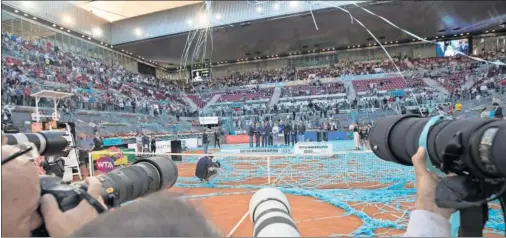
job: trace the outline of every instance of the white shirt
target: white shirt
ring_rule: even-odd
[[[410,214],[410,218],[406,232],[403,237],[451,237],[451,228],[449,220],[438,214],[431,212],[423,210],[413,210]]]

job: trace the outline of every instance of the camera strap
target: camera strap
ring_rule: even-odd
[[[80,196],[78,197],[80,197],[88,202],[99,214],[103,213],[108,210],[106,209],[105,209],[99,201],[91,196],[87,191],[80,189],[77,188],[73,190]]]

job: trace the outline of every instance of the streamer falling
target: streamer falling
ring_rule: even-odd
[[[202,5],[199,11],[200,13],[195,21],[189,20],[188,24],[193,25],[196,29],[188,33],[181,57],[179,69],[180,69],[179,73],[181,78],[188,78],[181,74],[187,71],[186,70],[188,66],[211,64],[205,61],[207,59],[211,60],[213,51],[213,32],[211,29],[213,21],[212,18],[213,14],[211,1],[205,1]]]

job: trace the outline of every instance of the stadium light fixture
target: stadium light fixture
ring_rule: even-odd
[[[88,37],[88,40],[91,40],[91,37]]]
[[[454,34],[454,36],[457,36],[457,34]]]
[[[93,28],[92,31],[93,37],[100,37],[102,34],[103,33],[102,29],[101,29],[97,27]]]
[[[136,28],[134,32],[135,32],[135,35],[140,37],[142,34],[142,30],[140,28]]]
[[[29,15],[25,13],[24,16],[27,17]]]
[[[64,16],[63,19],[64,22],[68,24],[69,24],[73,23],[73,19],[69,16]]]
[[[466,35],[469,35],[471,33],[466,33]]]
[[[397,44],[399,41],[396,41]]]
[[[37,17],[33,17],[33,20],[37,20]]]
[[[277,57],[278,57],[278,55],[274,55]]]
[[[346,47],[349,49],[350,47],[351,46]]]
[[[486,32],[485,30],[485,33],[489,33],[488,29]]]
[[[257,7],[256,10],[258,12],[262,12],[263,10],[263,8],[261,7]]]
[[[60,30],[64,30],[64,28],[62,27],[60,27]]]
[[[72,31],[68,30],[66,31],[69,33]]]
[[[276,4],[275,3],[273,7],[274,9],[275,10],[279,10],[279,4],[277,3]]]
[[[352,48],[355,48],[355,46],[352,46]]]
[[[444,38],[446,36],[441,36],[441,38]]]
[[[438,36],[434,37],[437,39],[440,37]]]
[[[101,42],[99,43],[103,45],[103,42]]]
[[[371,44],[368,44],[368,46],[371,46]]]
[[[54,27],[56,27],[56,24],[51,25]]]
[[[388,42],[385,42],[385,44],[388,44]]]
[[[14,10],[15,14],[16,13],[20,12],[18,10]]]
[[[393,41],[391,41],[390,44],[393,44]]]
[[[113,48],[112,44],[110,47],[111,48]]]
[[[460,36],[461,36],[465,35],[461,33]]]
[[[492,30],[492,32],[495,32],[495,30]]]
[[[121,51],[124,52],[123,48]]]
[[[222,15],[220,14],[216,14],[215,18],[218,20],[220,20],[222,17]]]
[[[85,38],[84,34],[83,36],[82,34],[82,38]]]
[[[191,19],[188,19],[186,22],[187,24],[191,26],[192,24],[193,23]]]

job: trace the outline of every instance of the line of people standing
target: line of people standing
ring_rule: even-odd
[[[281,131],[284,137],[284,141],[286,146],[290,146],[290,141],[293,147],[295,143],[305,141],[304,134],[306,130],[305,124],[301,121],[297,124],[293,123],[294,125],[289,121],[272,126],[272,124],[267,121],[263,123],[257,122],[250,125],[248,130],[249,142],[249,147],[267,147],[274,146],[274,142]]]
[[[287,122],[280,125],[282,128],[283,133],[284,137],[284,141],[286,146],[294,146],[296,143],[305,141],[305,136],[304,136],[306,129],[306,127],[303,121],[299,121],[298,125],[294,121],[293,124],[288,121]]]

